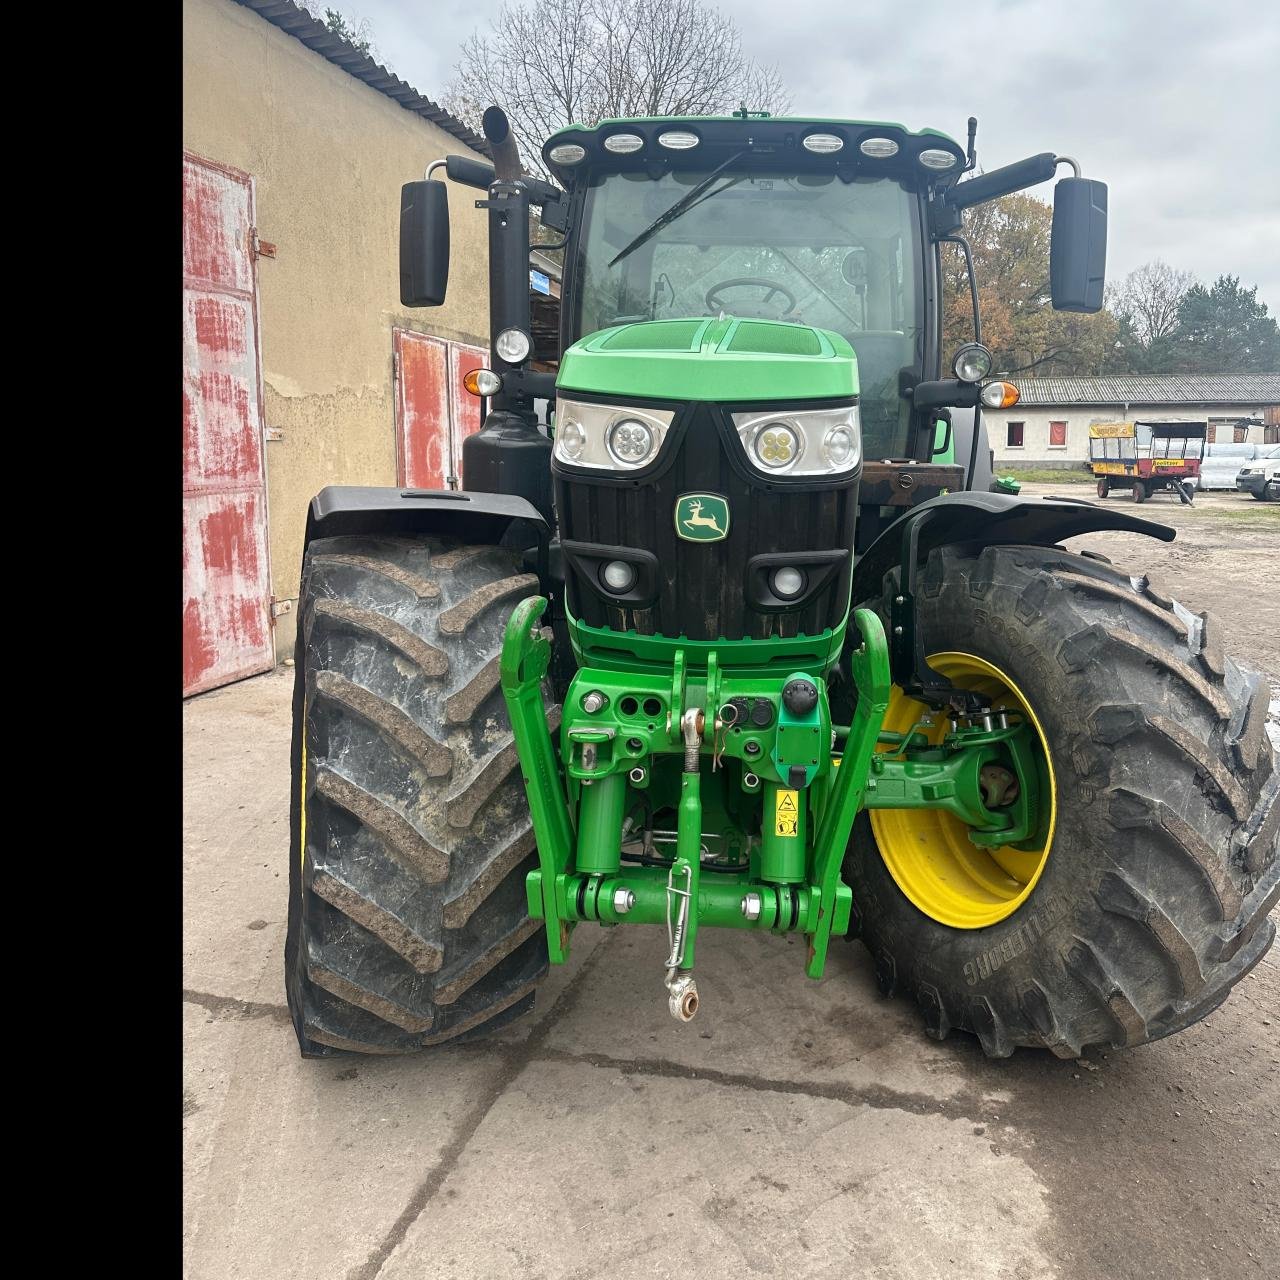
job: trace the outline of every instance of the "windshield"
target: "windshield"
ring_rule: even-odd
[[[899,371],[921,372],[923,345],[918,263],[920,259],[915,196],[891,179],[864,179],[846,183],[834,175],[780,172],[732,165],[707,184],[712,169],[667,173],[655,179],[643,173],[594,175],[584,208],[575,336],[633,321],[719,315],[772,319],[834,330],[848,339],[858,356],[865,455],[871,458],[904,456],[910,410],[899,394]],[[708,185],[677,217],[662,218],[701,184]]]

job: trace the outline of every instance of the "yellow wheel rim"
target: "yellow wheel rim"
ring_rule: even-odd
[[[982,658],[959,652],[941,652],[928,657],[932,668],[961,688],[971,689],[988,696],[994,709],[1019,710],[1032,725],[1039,740],[1048,784],[1040,793],[1050,806],[1044,846],[1033,850],[979,847],[968,840],[966,824],[953,815],[939,810],[870,809],[870,824],[882,859],[899,888],[920,911],[948,927],[970,929],[986,927],[1009,917],[1027,900],[1046,866],[1056,826],[1056,786],[1052,761],[1043,727],[1026,697],[1006,674]],[[930,710],[894,685],[883,729],[905,735]],[[941,741],[947,729],[945,722],[921,729],[934,744]]]

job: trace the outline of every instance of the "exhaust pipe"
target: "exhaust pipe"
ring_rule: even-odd
[[[497,181],[516,181],[524,175],[517,148],[507,115],[500,107],[492,105],[483,112],[482,127],[485,138],[489,142]]]

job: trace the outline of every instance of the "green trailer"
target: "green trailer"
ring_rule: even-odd
[[[297,643],[287,990],[302,1053],[410,1051],[489,1031],[528,1011],[548,965],[566,961],[578,927],[650,926],[654,991],[681,1022],[697,1016],[696,959],[724,928],[802,935],[804,975],[820,979],[836,938],[867,945],[882,989],[914,1000],[931,1035],[970,1031],[993,1057],[1030,1045],[1073,1057],[1091,1045],[1136,1045],[1183,1028],[1215,1007],[1271,946],[1280,880],[1276,759],[1265,732],[1267,681],[1223,654],[1217,622],[1068,539],[1106,529],[1172,540],[1172,528],[1091,504],[980,491],[970,485],[986,446],[981,409],[1015,403],[1016,388],[992,378],[972,280],[975,342],[942,351],[940,245],[963,242],[964,209],[1055,177],[1051,291],[1056,308],[1097,311],[1104,282],[1106,188],[1051,152],[976,177],[975,142],[880,122],[770,117],[617,120],[559,131],[542,149],[553,183],[523,172],[502,111],[484,115],[494,165],[448,156],[401,192],[401,290],[405,306],[439,305],[449,279],[447,177],[481,191],[490,226],[491,361],[467,382],[484,403],[483,429],[465,442],[461,490],[327,488],[310,505]],[[555,374],[533,369],[528,272],[530,210],[564,238],[561,329]]]

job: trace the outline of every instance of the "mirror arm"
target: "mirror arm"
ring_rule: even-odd
[[[947,235],[939,238],[938,243],[950,243],[960,247],[966,262],[970,292],[975,342],[982,343],[982,334],[978,292],[971,248],[965,238],[960,235]]]

